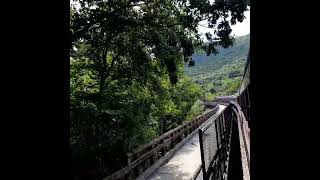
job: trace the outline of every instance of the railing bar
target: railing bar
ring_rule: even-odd
[[[200,149],[201,159],[202,165],[201,163],[203,175],[203,179],[205,179],[206,175],[205,164],[204,155],[203,140],[203,136],[202,138],[203,132],[201,129],[198,129],[199,139]]]
[[[219,143],[218,135],[219,137],[217,127],[217,121],[215,121],[215,128],[216,134],[215,132],[216,136],[217,147],[219,147],[220,141]]]

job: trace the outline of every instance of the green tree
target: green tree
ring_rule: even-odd
[[[191,118],[190,111],[201,93],[199,87],[183,76],[183,62],[194,64],[190,57],[196,47],[203,47],[209,54],[216,52],[215,46],[220,45],[226,48],[232,44],[231,30],[229,24],[243,19],[243,13],[246,9],[247,5],[245,1],[236,0],[211,4],[204,0],[193,0],[189,1],[179,0],[120,0],[111,1],[93,0],[79,0],[80,8],[76,9],[72,7],[70,13],[70,32],[71,36],[70,57],[70,109],[71,123],[70,136],[73,165],[73,173],[90,169],[96,169],[99,161],[104,161],[106,165],[103,169],[107,175],[126,164],[125,153],[180,124],[187,118]],[[207,46],[203,43],[197,30],[198,22],[208,18],[210,27],[217,28],[216,34],[217,38],[207,35],[210,42]],[[231,21],[226,20],[231,12]]]

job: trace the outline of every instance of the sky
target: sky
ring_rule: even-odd
[[[250,34],[250,10],[249,10],[245,12],[245,17],[246,17],[242,23],[237,23],[236,25],[232,25],[231,27],[233,31],[231,32],[233,33],[237,36],[241,36],[245,35]]]
[[[231,25],[231,29],[232,29],[231,35],[240,36],[241,36],[245,35],[250,34],[250,9],[243,14],[245,14],[245,18],[242,23],[238,22],[234,25]],[[205,34],[207,32],[212,32],[213,35],[214,30],[207,28],[206,28],[202,26],[198,26],[198,28],[199,32]],[[204,21],[199,23],[202,25],[207,26],[207,23]]]
[[[237,22],[236,25],[231,25],[231,29],[232,29],[231,35],[240,36],[241,36],[245,35],[250,34],[250,7],[248,7],[248,11],[245,12],[245,18],[242,23]],[[199,31],[202,33],[204,33],[208,31],[208,28],[205,28],[201,26],[199,26]],[[210,3],[212,3],[216,0],[209,0]],[[211,32],[213,33],[213,29]]]

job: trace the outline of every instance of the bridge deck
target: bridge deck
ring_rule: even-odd
[[[186,180],[186,179],[190,180],[196,170],[201,163],[200,149],[199,140],[198,134],[195,134],[192,138],[183,145],[180,149],[175,152],[169,160],[161,165],[148,179],[151,180]],[[222,105],[218,105],[219,107],[217,113],[221,112],[226,106]],[[213,118],[209,118],[204,124],[210,121]]]

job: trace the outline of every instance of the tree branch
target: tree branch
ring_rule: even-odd
[[[211,28],[207,26],[199,24],[197,25],[200,26],[210,29],[218,29],[216,28]]]

